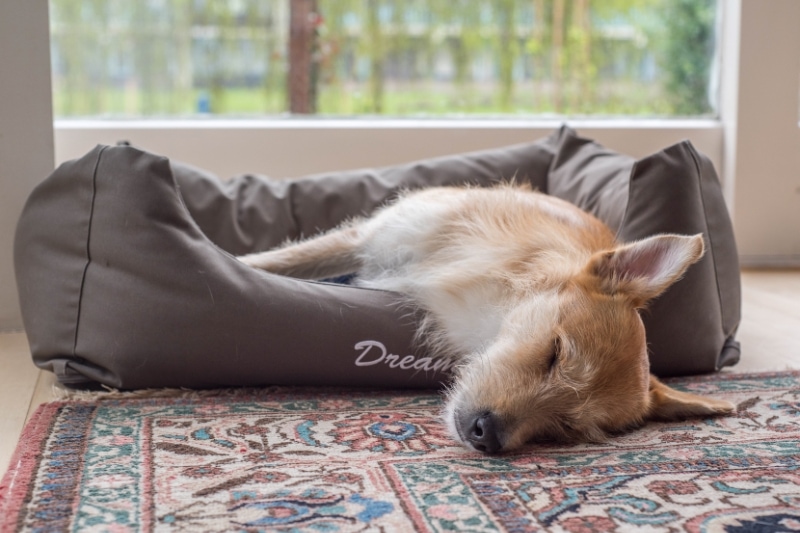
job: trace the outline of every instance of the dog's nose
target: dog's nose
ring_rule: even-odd
[[[476,415],[468,417],[464,426],[464,438],[477,450],[489,454],[497,453],[502,447],[498,433],[499,433],[500,425],[498,419],[490,412],[483,412]]]

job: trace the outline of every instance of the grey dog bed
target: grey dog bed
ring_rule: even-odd
[[[644,313],[653,372],[663,376],[709,372],[735,363],[740,355],[734,336],[740,317],[740,278],[732,228],[713,166],[686,141],[641,160],[612,152],[564,127],[541,141],[374,170],[356,170],[281,181],[248,174],[223,183],[210,173],[126,146],[99,146],[82,158],[63,164],[31,194],[18,224],[15,245],[15,267],[24,323],[36,365],[54,372],[62,383],[80,386],[99,383],[118,388],[246,386],[275,384],[392,387],[435,387],[448,377],[447,369],[414,346],[415,317],[396,305],[396,294],[344,285],[297,280],[257,271],[236,261],[233,257],[332,228],[349,217],[367,214],[391,198],[399,189],[470,183],[485,186],[512,178],[575,203],[602,218],[625,242],[664,232],[705,235],[708,254]]]

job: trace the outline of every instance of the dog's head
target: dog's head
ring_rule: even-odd
[[[596,254],[580,271],[572,273],[545,291],[533,291],[514,306],[495,341],[479,353],[473,354],[459,370],[447,400],[444,417],[452,435],[466,446],[489,453],[511,450],[534,438],[599,441],[608,435],[636,426],[649,419],[673,419],[729,413],[734,409],[732,404],[680,392],[667,387],[650,375],[644,327],[638,311],[649,301],[659,295],[683,275],[687,268],[702,256],[704,249],[702,236],[661,235]]]

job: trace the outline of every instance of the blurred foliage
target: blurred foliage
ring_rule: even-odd
[[[662,68],[665,74],[664,83],[666,96],[674,113],[680,115],[701,115],[713,112],[709,98],[701,97],[708,94],[715,40],[716,0],[669,0],[664,2],[664,28],[663,46],[660,51]]]
[[[318,14],[308,19],[317,41],[308,51],[314,67],[311,109],[324,116],[507,116],[511,115],[692,116],[713,114],[708,91],[714,55],[717,0],[317,0]],[[288,114],[291,82],[287,74],[290,2],[302,0],[150,0],[139,2],[113,2],[109,0],[50,0],[54,97],[57,116],[170,116],[223,115],[248,116]]]

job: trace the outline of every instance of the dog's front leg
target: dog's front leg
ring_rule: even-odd
[[[324,279],[356,272],[362,266],[358,253],[364,241],[358,224],[352,224],[306,240],[289,244],[283,247],[268,251],[237,257],[240,261],[256,268],[283,275],[306,279]]]

